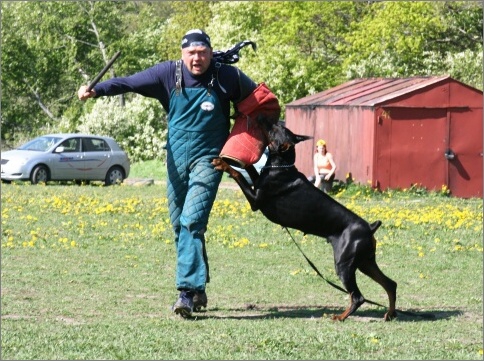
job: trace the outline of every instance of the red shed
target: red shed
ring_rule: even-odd
[[[447,76],[429,77],[356,79],[322,92],[297,100],[286,105],[286,126],[296,133],[315,136],[313,140],[298,144],[296,165],[300,171],[308,176],[313,174],[312,160],[317,139],[324,139],[337,164],[336,179],[345,180],[347,175],[351,174],[356,183],[369,184],[378,189],[407,188],[416,183],[432,190],[440,190],[444,184],[451,190],[452,195],[460,197],[482,197],[483,185],[483,92]]]

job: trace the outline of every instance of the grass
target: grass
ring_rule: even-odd
[[[131,164],[131,168],[129,178],[149,178],[157,180],[162,180],[166,179],[166,165],[164,161],[158,160],[151,160],[149,161],[144,161],[138,162]]]
[[[192,320],[182,320],[169,310],[177,295],[174,285],[175,259],[172,230],[169,225],[164,185],[144,187],[117,186],[113,187],[63,185],[31,186],[27,184],[2,185],[2,249],[1,359],[37,359],[323,359],[483,359],[483,317],[482,200],[452,198],[406,191],[375,193],[363,187],[347,187],[333,196],[369,221],[381,219],[384,225],[377,231],[377,261],[387,275],[398,282],[397,308],[418,313],[431,312],[436,318],[430,321],[416,316],[401,315],[396,321],[383,322],[384,309],[366,303],[343,323],[331,321],[330,316],[343,311],[349,302],[347,296],[324,283],[308,265],[284,230],[268,221],[258,212],[251,212],[240,191],[221,188],[211,216],[207,238],[212,280],[208,286],[209,308]],[[323,240],[291,231],[305,252],[325,276],[339,284],[334,271],[331,247]],[[385,292],[365,276],[358,274],[359,287],[368,299],[387,305]],[[139,172],[134,165],[134,177],[149,177],[150,167]]]

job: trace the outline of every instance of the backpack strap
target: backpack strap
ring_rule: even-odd
[[[221,90],[226,94],[227,94],[227,92],[225,88],[221,85],[219,78],[219,70],[222,65],[221,63],[217,61],[215,64],[216,72],[216,76],[218,84]]]

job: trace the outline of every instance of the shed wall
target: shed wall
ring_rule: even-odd
[[[376,157],[375,185],[382,190],[390,188],[408,188],[414,185],[422,185],[429,189],[440,189],[442,185],[447,183],[445,179],[447,162],[444,156],[447,140],[447,109],[401,108],[385,107],[384,112],[387,116],[381,117],[377,129],[376,147],[375,151]]]
[[[293,102],[286,106],[286,126],[297,134],[312,135],[314,139],[296,145],[297,156],[296,165],[301,172],[308,176],[313,175],[313,159],[316,141],[321,138],[326,141],[337,165],[336,178],[344,181],[349,172],[360,185],[371,181],[373,186],[381,189],[392,188],[406,188],[416,183],[430,189],[439,189],[446,184],[454,196],[465,197],[483,197],[483,93],[447,76],[440,77],[420,77],[404,79],[363,79],[355,80]],[[450,160],[444,155],[449,148],[457,156]]]
[[[316,107],[312,109],[308,107],[287,107],[286,112],[286,126],[297,134],[312,135],[313,139],[296,145],[297,156],[296,161],[296,168],[307,176],[313,175],[313,156],[316,150],[316,143],[318,139],[325,139],[328,151],[332,153],[337,166],[336,179],[344,181],[349,173],[360,182],[371,181],[373,171],[374,133],[374,116],[371,108],[355,107]]]
[[[448,147],[455,154],[455,158],[447,161],[448,176],[448,180],[447,184],[453,195],[460,197],[483,197],[483,136],[483,110],[474,108],[464,112],[455,110],[450,113],[449,138]]]

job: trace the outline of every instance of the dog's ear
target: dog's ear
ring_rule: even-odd
[[[303,135],[299,135],[295,134],[295,144],[296,144],[303,141],[308,140],[313,138],[314,137]]]

